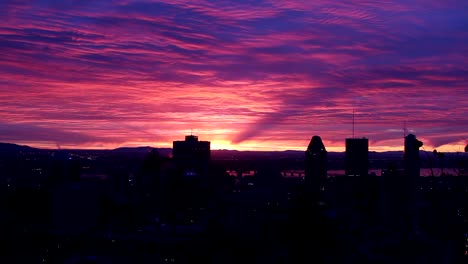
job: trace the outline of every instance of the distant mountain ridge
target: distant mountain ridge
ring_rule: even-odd
[[[119,153],[124,153],[129,154],[134,153],[143,154],[151,152],[152,149],[157,150],[160,156],[169,156],[172,152],[172,148],[157,148],[148,146],[132,147],[121,147],[114,149],[105,149],[101,150],[97,149],[46,149],[34,148],[29,146],[10,143],[0,143],[0,152],[3,153],[25,151],[33,152],[40,151],[55,151],[60,150],[70,152],[86,152]],[[212,150],[211,153],[213,159],[249,159],[253,158],[274,159],[288,158],[299,159],[303,159],[306,146],[305,146],[303,151],[299,150],[271,151],[250,151],[228,150],[224,149],[220,150]],[[403,157],[403,151],[391,151],[381,152],[369,151],[369,159],[383,159],[390,158],[394,159]],[[340,159],[344,158],[344,152],[328,152],[329,159]],[[432,151],[421,151],[421,158],[433,157]],[[449,156],[463,154],[460,152],[445,153]]]
[[[30,155],[35,155],[57,157],[68,155],[78,157],[95,159],[97,157],[105,159],[111,158],[120,158],[143,159],[149,156],[152,151],[155,149],[160,157],[170,157],[172,154],[172,148],[156,148],[148,146],[136,147],[122,147],[114,149],[103,150],[81,149],[42,149],[8,143],[0,143],[0,164],[9,160],[21,159],[26,158]],[[265,164],[282,164],[281,166],[293,168],[302,168],[304,163],[305,155],[305,148],[304,151],[297,150],[275,151],[250,151],[228,150],[211,150],[211,157],[212,161],[224,165],[245,163],[246,164],[252,164],[258,162]],[[439,155],[434,155],[433,151],[420,151],[421,165],[422,168],[438,167],[453,168],[460,166],[460,162],[468,162],[468,153],[462,152],[458,152],[444,153],[442,160]],[[379,169],[386,168],[391,165],[399,168],[403,168],[403,151],[397,151],[379,152],[369,151],[369,169]],[[337,169],[337,170],[344,169],[345,163],[345,152],[328,152],[328,169],[332,170]]]
[[[25,145],[21,145],[10,143],[4,143],[0,142],[0,151],[4,152],[7,151],[19,151],[23,150],[26,151],[37,150],[41,150],[39,149],[30,147]]]
[[[142,154],[147,153],[154,149],[158,151],[159,155],[164,156],[169,156],[172,152],[172,148],[157,148],[148,146],[132,147],[121,147],[114,149],[43,149],[30,147],[25,145],[21,145],[10,143],[0,143],[0,152],[5,153],[9,152],[30,151],[56,151],[58,150],[70,152],[92,152],[125,153],[129,154],[134,153]],[[211,150],[213,160],[214,159],[226,159],[239,158],[243,159],[256,158],[264,158],[268,159],[273,158],[303,158],[305,150],[304,151],[296,150],[274,151],[249,151],[229,150],[224,149],[220,150]],[[369,152],[369,157],[385,155],[383,156],[402,156],[403,151],[391,151],[389,152]],[[344,152],[329,152],[329,158],[337,158],[344,156]]]

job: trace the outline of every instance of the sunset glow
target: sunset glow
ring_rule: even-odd
[[[212,149],[265,150],[304,150],[313,135],[321,135],[328,150],[343,151],[345,138],[352,136],[352,113],[355,112],[355,137],[369,137],[371,151],[403,150],[403,125],[423,142],[425,150],[461,151],[468,142],[468,1],[400,1],[371,3],[358,1],[260,1],[163,1],[141,0],[113,1],[0,1],[0,141],[49,148],[114,148],[124,146],[172,147],[172,140],[181,140],[192,131],[202,140],[212,141]]]

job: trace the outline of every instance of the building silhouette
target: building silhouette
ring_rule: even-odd
[[[313,193],[318,193],[322,189],[323,189],[326,182],[327,176],[327,152],[325,147],[320,137],[318,136],[313,136],[311,140],[305,153],[305,178],[306,192]]]
[[[347,138],[345,141],[346,145],[345,160],[345,176],[368,176],[368,150],[369,144],[367,138]]]
[[[177,166],[183,169],[185,176],[191,176],[198,175],[207,168],[211,158],[210,145],[210,141],[199,141],[197,136],[193,135],[189,135],[185,137],[185,141],[173,141],[173,159]]]
[[[420,193],[420,161],[419,148],[423,146],[423,143],[417,139],[415,135],[410,134],[405,137],[404,146],[404,161],[403,159],[405,181],[404,179],[400,192],[402,193],[402,198],[400,198],[403,204],[398,207],[403,209],[399,212],[401,219],[405,219],[404,224],[405,222],[404,228],[402,228],[402,233],[409,237],[416,233],[418,228],[421,224],[424,217],[420,217],[424,210],[418,202],[421,200]],[[433,211],[432,207],[429,211]]]
[[[419,148],[423,146],[423,143],[417,139],[415,135],[410,134],[405,137],[404,148],[404,169],[405,175],[411,179],[416,178],[420,176],[420,165]]]

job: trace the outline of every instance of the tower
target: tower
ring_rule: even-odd
[[[345,176],[368,176],[368,146],[369,146],[367,138],[347,138],[345,141],[346,146],[345,159]]]
[[[327,161],[327,152],[323,143],[319,136],[313,136],[311,140],[305,153],[305,178],[306,192],[313,193],[318,193],[323,187],[327,178],[327,167],[326,169]]]
[[[419,148],[423,146],[423,143],[417,139],[415,135],[410,134],[405,137],[404,148],[404,167],[405,175],[412,179],[416,178],[420,176],[420,167]]]
[[[173,158],[176,164],[182,168],[187,176],[193,176],[199,174],[206,169],[209,163],[211,158],[210,145],[210,141],[199,141],[197,136],[193,135],[189,135],[185,137],[185,141],[173,141]]]
[[[210,141],[199,141],[197,136],[193,135],[189,135],[185,137],[185,141],[173,141],[173,160],[176,166],[176,171],[171,182],[173,186],[173,192],[177,193],[177,197],[173,198],[173,206],[183,211],[189,208],[198,208],[205,207],[208,201],[208,196],[209,192],[208,188],[209,184],[210,147]],[[192,212],[187,211],[184,213],[187,217]]]

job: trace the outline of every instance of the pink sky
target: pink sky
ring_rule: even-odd
[[[339,4],[328,1],[86,1],[7,1],[0,2],[0,141],[50,148],[113,148],[123,146],[138,146],[171,147],[173,140],[180,140],[192,130],[202,140],[211,140],[213,149],[266,150],[304,150],[313,135],[321,135],[328,150],[344,150],[344,139],[352,134],[352,112],[355,111],[355,136],[370,138],[370,151],[401,150],[403,146],[403,124],[423,142],[425,150],[462,151],[468,139],[468,1],[404,1],[365,3],[346,0]]]

